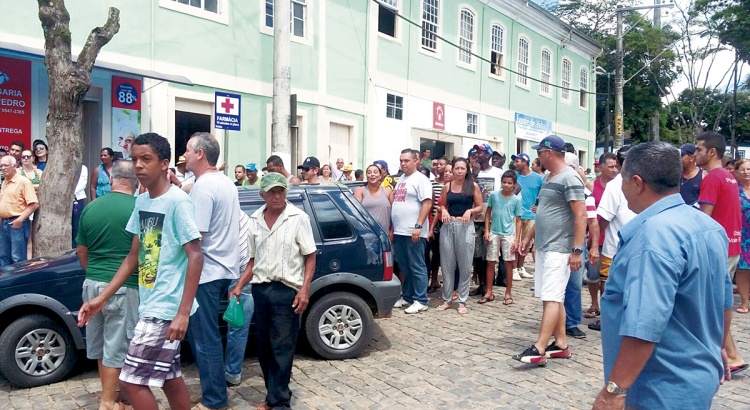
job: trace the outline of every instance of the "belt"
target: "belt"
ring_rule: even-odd
[[[18,216],[14,216],[12,217],[6,218],[2,218],[2,221],[12,221],[18,218]]]

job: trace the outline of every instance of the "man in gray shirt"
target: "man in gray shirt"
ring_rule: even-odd
[[[188,169],[196,175],[196,181],[189,193],[195,207],[195,219],[202,236],[202,249],[204,256],[204,263],[196,296],[199,307],[191,319],[188,329],[188,338],[198,366],[202,395],[200,405],[209,409],[225,408],[228,404],[224,367],[224,357],[218,323],[220,301],[227,295],[230,281],[239,278],[239,205],[237,189],[228,177],[216,169],[219,153],[219,142],[208,133],[195,133],[188,142],[185,154]]]
[[[539,193],[535,227],[531,231],[529,236],[523,238],[521,249],[528,249],[529,242],[535,237],[536,254],[535,295],[543,301],[543,314],[539,337],[535,343],[513,358],[522,362],[545,366],[548,358],[569,358],[571,354],[565,331],[565,322],[564,295],[571,271],[580,270],[582,263],[582,251],[586,227],[586,214],[583,182],[575,171],[566,165],[564,158],[565,144],[561,138],[551,134],[531,149],[537,150],[541,164],[551,172],[545,179]],[[547,347],[551,336],[555,336],[555,341]]]

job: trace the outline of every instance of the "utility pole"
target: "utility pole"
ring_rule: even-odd
[[[660,141],[660,109],[656,108],[652,114],[651,119],[651,137],[653,141]],[[661,4],[661,0],[654,0],[654,7],[653,27],[660,30],[661,28],[661,10],[658,6]],[[655,63],[659,64],[658,61]]]
[[[672,3],[662,4],[658,3],[650,5],[617,8],[616,13],[616,50],[615,91],[615,125],[614,150],[615,152],[624,145],[623,124],[623,89],[624,85],[623,72],[623,18],[622,14],[625,12],[646,9],[654,9],[659,10],[664,7],[674,7]]]
[[[271,146],[272,153],[281,157],[287,169],[293,169],[291,154],[290,116],[291,76],[290,39],[290,16],[291,2],[287,0],[276,0],[274,4],[274,12],[273,16],[274,24],[273,79],[272,137]]]

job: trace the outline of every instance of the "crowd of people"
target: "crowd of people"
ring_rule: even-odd
[[[353,195],[389,235],[403,293],[394,306],[409,315],[428,311],[428,295],[441,290],[436,311],[469,315],[471,296],[481,305],[495,301],[493,286],[505,287],[502,305],[513,305],[513,282],[532,278],[534,295],[541,300],[542,314],[537,339],[512,359],[534,365],[545,365],[548,360],[572,357],[570,338],[586,338],[579,326],[584,318],[601,318],[588,327],[601,333],[606,384],[594,402],[594,408],[708,408],[721,380],[748,368],[730,333],[732,313],[747,314],[750,291],[750,160],[732,162],[733,172],[724,168],[725,140],[719,133],[704,133],[678,149],[665,143],[644,143],[599,156],[592,176],[581,167],[573,146],[552,134],[531,148],[538,154],[533,161],[527,153],[514,154],[505,170],[506,157],[486,144],[473,145],[466,156],[432,158],[429,150],[402,149],[398,171],[392,175],[385,160],[378,160],[356,172],[340,158],[326,165],[311,155],[290,174],[279,156],[271,155],[262,169],[255,163],[235,166],[234,182],[218,168],[219,142],[208,133],[195,133],[171,169],[171,147],[164,137],[147,132],[133,142],[130,161],[116,160],[108,147],[100,151],[101,164],[75,190],[74,212],[80,218],[73,242],[86,275],[78,324],[87,327],[87,357],[97,361],[102,385],[101,409],[156,408],[152,387],[162,387],[172,408],[216,409],[227,408],[227,385],[239,385],[251,316],[257,328],[258,356],[267,392],[259,408],[289,408],[292,394],[289,384],[301,313],[306,310],[315,264],[315,244],[308,215],[285,201],[290,185],[362,180]],[[5,265],[25,259],[30,217],[39,205],[35,191],[46,164],[47,145],[36,140],[33,153],[17,142],[0,161],[4,181],[0,193],[0,264]],[[226,349],[222,347],[218,318],[220,301],[227,296],[238,297],[247,319],[244,326],[228,328]],[[179,345],[187,335],[200,375],[201,395],[191,398],[181,376]],[[266,204],[250,216],[240,210],[236,186],[257,186]],[[580,297],[586,283],[592,303],[584,312]],[[533,275],[523,266],[529,253],[535,261]],[[732,280],[742,302],[734,309]],[[88,195],[92,202],[75,211]]]

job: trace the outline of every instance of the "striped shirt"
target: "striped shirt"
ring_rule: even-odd
[[[438,202],[442,192],[444,184],[432,180],[433,196],[433,204],[431,214],[431,219],[435,218],[438,208]]]
[[[248,257],[255,260],[253,270],[252,284],[280,282],[299,291],[302,287],[304,276],[304,257],[317,251],[309,216],[288,201],[284,210],[269,230],[264,217],[265,205],[253,213],[250,218],[248,241]]]

